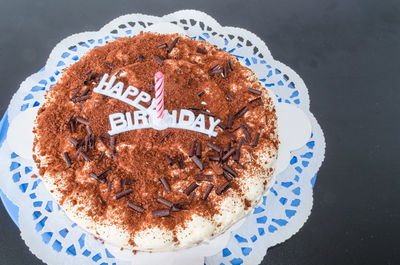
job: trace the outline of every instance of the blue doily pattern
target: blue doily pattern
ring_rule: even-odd
[[[254,71],[262,84],[276,95],[278,101],[296,105],[310,115],[313,128],[310,140],[304,147],[294,152],[288,168],[278,176],[268,195],[263,197],[261,202],[238,231],[232,235],[228,245],[216,255],[205,258],[205,264],[230,264],[235,265],[244,264],[253,256],[260,261],[266,252],[266,248],[287,239],[301,227],[302,223],[294,231],[281,236],[291,226],[296,226],[301,218],[306,219],[312,206],[312,189],[316,180],[317,172],[323,158],[324,142],[322,132],[309,110],[309,100],[306,87],[300,78],[289,68],[273,59],[264,43],[248,32],[241,29],[222,27],[211,18],[200,12],[192,19],[188,19],[185,10],[162,17],[141,16],[138,20],[134,15],[115,20],[98,32],[87,33],[75,43],[54,54],[53,50],[47,65],[35,77],[34,85],[26,86],[22,85],[8,108],[10,121],[19,113],[42,104],[45,92],[55,85],[64,69],[77,61],[89,50],[98,46],[103,46],[108,41],[122,37],[131,37],[158,21],[168,21],[183,27],[191,38],[210,42],[231,53]],[[39,178],[35,178],[33,162],[20,157],[3,145],[1,152],[7,152],[9,173],[6,175],[9,185],[14,185],[20,196],[31,203],[29,215],[24,207],[24,214],[31,219],[32,227],[40,237],[43,244],[49,247],[49,251],[60,253],[81,259],[86,264],[123,264],[99,241],[70,221],[68,226],[58,228],[56,223],[49,225],[53,217],[63,212],[45,189]]]
[[[63,223],[68,223],[68,225],[59,227],[56,230],[54,225],[49,225],[55,215],[59,216],[62,210],[49,194],[42,183],[41,179],[37,177],[33,169],[33,166],[30,161],[20,157],[15,153],[11,151],[9,169],[12,183],[17,186],[20,192],[19,196],[25,200],[29,200],[31,205],[30,211],[31,211],[30,217],[33,222],[32,228],[39,234],[43,243],[51,247],[52,251],[60,253],[62,252],[68,255],[73,256],[80,255],[90,260],[102,265],[113,265],[117,264],[115,258],[107,248],[96,246],[87,245],[87,237],[93,237],[66,218]],[[67,241],[76,243],[66,244]]]

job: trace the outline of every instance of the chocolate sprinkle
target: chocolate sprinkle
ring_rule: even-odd
[[[191,110],[195,112],[198,112],[202,109],[191,107],[190,107],[187,109]]]
[[[213,184],[209,184],[206,189],[202,197],[202,200],[206,200],[214,187],[214,186]]]
[[[201,158],[202,154],[202,143],[200,142],[198,142],[196,150],[196,156],[199,158]]]
[[[244,135],[245,135],[246,139],[246,140],[249,144],[251,141],[251,136],[246,128],[242,126]]]
[[[87,125],[88,123],[89,122],[81,117],[77,117],[76,120],[78,122],[82,124]]]
[[[137,181],[129,178],[126,178],[125,181],[125,185],[131,186],[129,185],[131,185],[135,182]]]
[[[114,70],[114,65],[112,63],[105,61],[103,62],[106,66],[107,67],[112,71]]]
[[[166,217],[170,215],[170,210],[168,209],[158,209],[160,210],[156,210],[152,211],[152,216],[155,217]]]
[[[157,202],[158,202],[167,206],[168,207],[172,208],[173,207],[173,203],[163,198],[159,197],[158,199],[157,197]]]
[[[217,69],[213,71],[209,74],[212,76],[217,75],[222,73],[222,70],[221,69]]]
[[[87,135],[80,141],[80,145],[84,146],[83,147],[83,151],[85,152],[88,152],[89,150],[89,136]]]
[[[81,103],[86,100],[90,98],[92,96],[88,95],[85,95],[87,96],[80,96],[73,99],[72,101],[75,103],[81,102]]]
[[[80,109],[82,105],[84,101],[85,101],[91,97],[90,95],[85,95],[87,96],[82,96],[78,97],[73,100],[74,103],[80,103],[80,107],[79,105]]]
[[[110,145],[111,153],[113,154],[115,151],[115,144],[116,140],[114,136],[110,136]]]
[[[208,157],[210,161],[214,161],[219,162],[220,161],[220,157],[218,156],[210,156]]]
[[[219,154],[220,161],[221,161],[223,154],[224,156],[224,152],[222,149]]]
[[[232,157],[232,158],[235,162],[239,162],[240,158],[240,149],[237,148],[235,152]]]
[[[237,177],[238,175],[233,169],[226,164],[223,166],[223,170],[227,172],[232,175],[232,176]]]
[[[89,139],[89,135],[86,135],[84,139],[84,152],[88,152],[88,147]]]
[[[106,132],[101,135],[101,136],[105,138],[106,139],[110,139],[111,135]]]
[[[246,106],[244,107],[242,107],[238,112],[234,114],[234,118],[236,119],[242,116],[248,111],[248,107]]]
[[[192,156],[191,158],[196,165],[201,169],[199,170],[203,170],[204,169],[203,162],[196,156]]]
[[[216,194],[220,196],[220,195],[230,187],[230,182],[227,182],[225,183],[216,190]]]
[[[220,147],[216,145],[211,142],[207,142],[207,146],[214,150],[215,151],[219,153],[221,150],[221,148]]]
[[[240,127],[241,129],[241,126],[239,126],[231,130],[231,134],[232,133],[236,132]]]
[[[236,150],[235,148],[231,148],[222,158],[222,161],[225,161],[229,159],[229,158]]]
[[[72,121],[75,114],[76,113],[72,113],[71,116],[69,116],[68,120],[67,118],[67,123],[71,122]]]
[[[234,101],[236,99],[228,92],[226,92],[226,96],[230,101]]]
[[[167,162],[171,167],[174,163],[170,156],[166,154],[164,156],[166,162]]]
[[[165,177],[161,177],[163,178],[160,178],[160,180],[166,190],[168,194],[171,193],[171,188],[166,178]]]
[[[229,128],[221,122],[217,125],[219,127],[223,130],[225,130]]]
[[[137,56],[138,61],[141,62],[142,62],[144,58],[142,54],[138,53]]]
[[[113,179],[109,180],[107,188],[107,191],[110,192],[112,191],[113,183]]]
[[[262,91],[251,88],[248,88],[248,92],[258,95],[261,95]]]
[[[230,181],[228,182],[232,181],[233,177],[228,173],[225,171],[224,170],[223,175],[227,181]]]
[[[196,182],[194,182],[190,184],[183,192],[188,196],[199,186]]]
[[[71,166],[71,161],[69,156],[67,152],[64,152],[63,155],[64,160],[65,160],[67,167],[68,168],[72,167]]]
[[[207,50],[204,49],[200,47],[197,47],[196,51],[197,53],[206,54],[208,53]]]
[[[96,73],[91,73],[90,77],[89,75],[89,80],[94,80],[102,76],[102,74]]]
[[[226,78],[228,77],[228,67],[226,64],[223,69],[223,77]]]
[[[154,80],[151,80],[150,85],[149,91],[151,92],[154,91],[155,85]]]
[[[242,136],[241,138],[238,145],[237,149],[240,150],[240,149],[245,141],[245,140]]]
[[[177,43],[179,39],[179,37],[176,37],[172,42],[168,48],[167,53],[169,54],[173,49]]]
[[[91,149],[95,149],[95,137],[97,137],[93,134],[91,134],[90,137],[90,142],[89,140],[90,147]]]
[[[261,98],[262,97],[259,97],[250,101],[248,102],[254,107],[263,106],[264,104]]]
[[[76,148],[78,145],[78,141],[72,137],[68,137],[70,138],[68,139],[70,143],[72,143]]]
[[[220,65],[218,64],[216,65],[209,70],[212,72],[213,72],[217,70],[220,70]]]
[[[184,169],[185,167],[184,158],[183,154],[179,154],[179,158],[177,160],[178,166],[180,169]]]
[[[99,179],[95,173],[91,172],[89,175],[93,178],[97,180],[99,180]]]
[[[226,146],[225,146],[223,150],[223,154],[227,153],[231,148],[231,142],[228,142]]]
[[[124,189],[125,182],[124,179],[120,179],[120,191],[121,193]]]
[[[105,179],[102,179],[98,177],[95,173],[92,172],[88,175],[91,175],[89,176],[96,180],[102,183],[105,183]]]
[[[99,197],[99,200],[102,207],[105,207],[106,206],[106,202],[104,200],[101,196],[102,195],[97,196]]]
[[[242,121],[241,124],[242,128],[246,129],[249,133],[252,133],[253,130],[252,129],[245,121]]]
[[[84,75],[85,76],[86,76],[92,73],[92,70],[87,71]]]
[[[191,203],[186,201],[180,201],[182,202],[178,202],[174,203],[174,206],[178,208],[183,209],[183,207],[188,205]]]
[[[143,208],[138,205],[137,205],[130,201],[128,201],[128,207],[129,207],[137,212],[142,213],[144,212],[144,208]]]
[[[163,136],[160,138],[159,142],[162,143],[163,143],[168,136],[172,134],[172,132],[170,131],[168,132]]]
[[[91,160],[87,155],[86,153],[80,151],[80,155],[88,162],[92,161]]]
[[[105,178],[105,176],[104,176],[107,172],[111,170],[111,167],[109,167],[107,168],[97,175],[99,178]]]
[[[213,175],[199,174],[198,173],[196,180],[197,181],[201,182],[202,181],[214,182],[213,181]]]
[[[171,211],[176,212],[178,212],[182,210],[182,209],[179,208],[174,205],[171,209]]]
[[[69,120],[70,131],[72,134],[75,133],[75,123],[72,119],[70,122]]]
[[[86,139],[82,139],[78,141],[77,147],[83,147],[85,140]]]
[[[101,142],[105,145],[107,145],[103,136],[101,135],[100,134],[99,138]]]
[[[83,147],[79,147],[79,148],[75,154],[74,157],[75,162],[78,158],[81,152],[82,148]]]
[[[161,67],[164,63],[163,62],[163,58],[162,60],[159,56],[154,56],[153,58]]]
[[[243,169],[244,169],[244,165],[238,161],[236,161],[237,164]]]
[[[236,136],[229,132],[224,132],[224,134],[234,142],[236,142]]]
[[[227,60],[227,63],[231,71],[233,71],[234,70],[233,65],[231,61],[232,60]]]
[[[167,43],[163,43],[159,45],[158,44],[157,48],[160,49],[168,47]]]
[[[98,162],[100,162],[104,159],[105,153],[105,151],[103,151],[99,157]]]
[[[79,98],[80,97],[82,97],[87,95],[90,90],[88,87],[80,94]]]
[[[214,117],[217,115],[208,111],[210,110],[204,109],[202,110],[200,110],[199,113],[203,113],[202,114]]]
[[[199,92],[198,92],[197,96],[202,97],[200,96],[204,95],[205,92],[203,90]]]
[[[172,207],[172,211],[176,212],[178,211],[185,210],[184,206],[186,206],[190,204],[190,202],[182,201],[183,202],[178,202],[174,203]]]
[[[195,149],[196,147],[197,141],[193,141],[190,148],[189,157],[193,157],[195,153]]]
[[[70,100],[73,101],[76,97],[78,94],[80,90],[80,88],[77,88],[74,94],[71,96]]]
[[[252,146],[253,148],[257,146],[258,144],[259,139],[260,135],[260,134],[261,133],[257,132],[254,138],[254,140]]]
[[[124,191],[119,192],[115,194],[115,198],[118,199],[119,199],[130,194],[130,192],[131,194],[133,190],[131,189],[132,188],[128,189]]]
[[[196,195],[196,192],[192,192],[191,196],[190,197],[190,202],[193,202]]]
[[[228,117],[228,119],[227,128],[231,129],[233,125],[233,117],[234,119],[233,115],[230,114]]]

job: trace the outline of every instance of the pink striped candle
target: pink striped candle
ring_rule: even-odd
[[[156,108],[156,120],[157,122],[161,122],[163,120],[164,116],[164,74],[159,71],[155,74],[154,79],[155,77],[155,88]]]

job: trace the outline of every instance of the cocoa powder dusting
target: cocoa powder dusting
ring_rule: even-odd
[[[204,42],[182,37],[176,34],[164,35],[142,33],[132,38],[122,38],[92,50],[76,63],[65,70],[60,80],[46,95],[46,102],[39,110],[35,128],[34,157],[43,178],[53,178],[62,196],[61,205],[67,202],[71,204],[83,203],[83,194],[91,210],[81,209],[99,223],[104,220],[121,222],[132,236],[138,230],[160,223],[172,231],[177,225],[182,224],[194,214],[209,218],[218,213],[217,207],[228,192],[217,195],[214,191],[226,182],[221,169],[224,164],[208,160],[209,156],[223,156],[208,146],[210,140],[215,146],[224,147],[231,143],[234,149],[239,144],[226,136],[221,128],[216,127],[219,136],[210,138],[205,134],[179,129],[168,129],[161,131],[150,129],[135,130],[115,135],[115,150],[111,150],[109,135],[105,134],[110,130],[108,115],[112,113],[137,110],[126,103],[93,92],[103,74],[117,74],[117,81],[123,82],[125,86],[131,85],[154,96],[153,81],[155,72],[162,71],[165,77],[165,108],[169,110],[194,108],[201,109],[206,108],[224,123],[228,124],[227,117],[237,114],[235,119],[229,122],[232,128],[237,128],[244,120],[251,129],[253,138],[259,131],[258,148],[266,143],[275,149],[278,145],[275,129],[276,115],[270,99],[262,105],[253,106],[248,102],[261,96],[249,93],[248,88],[263,90],[259,82],[252,77],[252,73],[231,55]],[[230,191],[241,193],[237,179],[245,177],[246,168],[259,167],[253,159],[241,155],[240,162],[245,166],[244,170],[228,155],[223,157],[238,174],[230,183]],[[199,174],[213,174],[212,183],[215,187],[206,200],[201,199],[211,182],[199,182],[193,202],[183,191],[194,182]],[[171,210],[169,217],[153,217],[151,212],[166,207],[156,199],[163,198],[170,202],[191,202],[181,210]],[[203,171],[189,158],[190,146],[194,140],[202,144],[201,159],[204,167]],[[94,135],[84,153],[91,160],[87,162],[81,154],[73,158],[90,132]],[[217,72],[210,74],[209,70],[218,64],[228,72],[225,78]],[[163,43],[170,44],[179,36],[179,40],[167,54],[167,49],[157,47]],[[78,102],[72,102],[71,98],[77,90],[86,93]],[[120,192],[119,182],[124,190],[132,189],[131,193],[116,199],[116,193]],[[98,174],[103,171],[104,184],[90,177],[91,172]],[[227,129],[237,140],[244,136],[241,130]],[[142,213],[128,208],[128,201],[145,209]],[[79,117],[72,132],[70,127],[71,121],[67,122],[71,115]],[[171,158],[181,157],[179,161],[171,165],[165,162],[165,155]],[[160,180],[165,176],[171,188],[171,192],[167,191]],[[240,150],[257,151],[249,143],[242,146]],[[72,163],[68,169],[62,153],[68,154]],[[71,136],[79,142],[75,147],[69,140]],[[246,209],[253,204],[245,200]],[[227,100],[227,93],[235,99]],[[162,62],[152,58],[162,58]],[[248,110],[242,111],[245,106]],[[114,187],[109,182],[114,182]]]

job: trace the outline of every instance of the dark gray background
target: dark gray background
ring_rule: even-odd
[[[181,9],[193,8],[207,12],[223,25],[238,26],[252,31],[266,42],[275,58],[290,66],[303,78],[309,89],[311,100],[311,109],[324,130],[327,144],[326,157],[315,186],[313,211],[308,221],[300,231],[288,241],[270,249],[262,264],[317,264],[400,264],[399,244],[400,228],[400,168],[397,157],[400,145],[398,138],[400,55],[400,0],[380,1],[354,0],[332,1],[313,0],[239,1],[178,1],[129,0],[125,1],[30,1],[0,0],[0,71],[1,85],[0,112],[4,113],[11,97],[23,79],[43,67],[52,48],[66,36],[83,31],[96,30],[119,15],[138,12],[147,14],[162,15]],[[29,252],[19,235],[19,231],[0,205],[0,264],[43,264]]]

